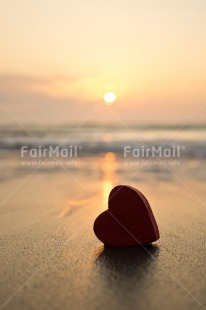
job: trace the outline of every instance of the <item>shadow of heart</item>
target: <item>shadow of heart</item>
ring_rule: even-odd
[[[113,247],[105,246],[101,252],[98,255],[95,262],[97,267],[101,270],[109,273],[109,275],[118,276],[125,276],[138,277],[152,271],[157,262],[157,258],[159,254],[159,246],[150,244],[143,247],[141,246],[119,247]]]

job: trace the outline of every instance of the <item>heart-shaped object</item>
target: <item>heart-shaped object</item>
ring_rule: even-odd
[[[136,189],[129,186],[119,185],[112,189],[109,196],[108,209],[99,215],[94,222],[94,232],[98,239],[108,246],[130,246],[148,244],[153,242],[159,239],[159,232],[158,227],[149,203],[143,194]]]

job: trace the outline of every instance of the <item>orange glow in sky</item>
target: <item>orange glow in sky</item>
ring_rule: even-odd
[[[61,122],[68,120],[68,115],[72,115],[74,121],[82,118],[87,114],[91,113],[97,103],[102,102],[112,104],[115,100],[105,99],[104,94],[110,92],[117,95],[118,103],[113,106],[120,118],[131,120],[176,121],[185,119],[187,113],[191,114],[200,104],[206,100],[206,60],[205,56],[206,46],[206,21],[205,17],[206,7],[206,1],[198,0],[176,0],[172,1],[158,0],[139,1],[129,0],[116,1],[74,0],[69,1],[63,0],[59,2],[54,0],[32,1],[20,0],[22,1],[2,1],[0,5],[1,14],[0,25],[1,30],[0,37],[1,58],[0,69],[0,101],[8,105],[12,113],[22,120],[31,121]],[[194,120],[206,118],[206,109],[195,116]],[[100,120],[107,117],[103,114],[98,116]],[[1,113],[0,120],[4,120]]]

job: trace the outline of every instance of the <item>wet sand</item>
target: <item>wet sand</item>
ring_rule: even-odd
[[[99,157],[95,159],[82,159],[77,166],[67,171],[59,167],[51,169],[41,168],[28,178],[35,167],[20,167],[17,163],[17,158],[6,158],[1,170],[0,242],[1,246],[0,271],[0,309],[89,309],[202,309],[206,308],[205,282],[206,266],[205,262],[206,248],[205,238],[206,232],[205,182],[203,178],[196,180],[192,170],[186,174],[183,168],[174,169],[180,180],[170,173],[144,169],[140,171],[129,182],[125,182],[134,171],[122,168],[121,162],[114,158]],[[142,191],[150,202],[160,230],[161,238],[155,244],[144,247],[118,248],[104,247],[94,235],[92,228],[94,220],[99,213],[106,209],[107,205],[106,199],[111,188],[120,183],[128,183]],[[190,164],[191,170],[195,168],[194,162]]]

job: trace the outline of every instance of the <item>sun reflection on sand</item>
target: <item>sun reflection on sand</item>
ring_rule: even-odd
[[[108,153],[106,153],[102,160],[102,173],[103,171],[102,186],[102,209],[105,210],[108,208],[108,197],[110,192],[115,185],[116,185],[117,179],[116,173],[117,165],[116,155],[114,153],[110,152]]]

